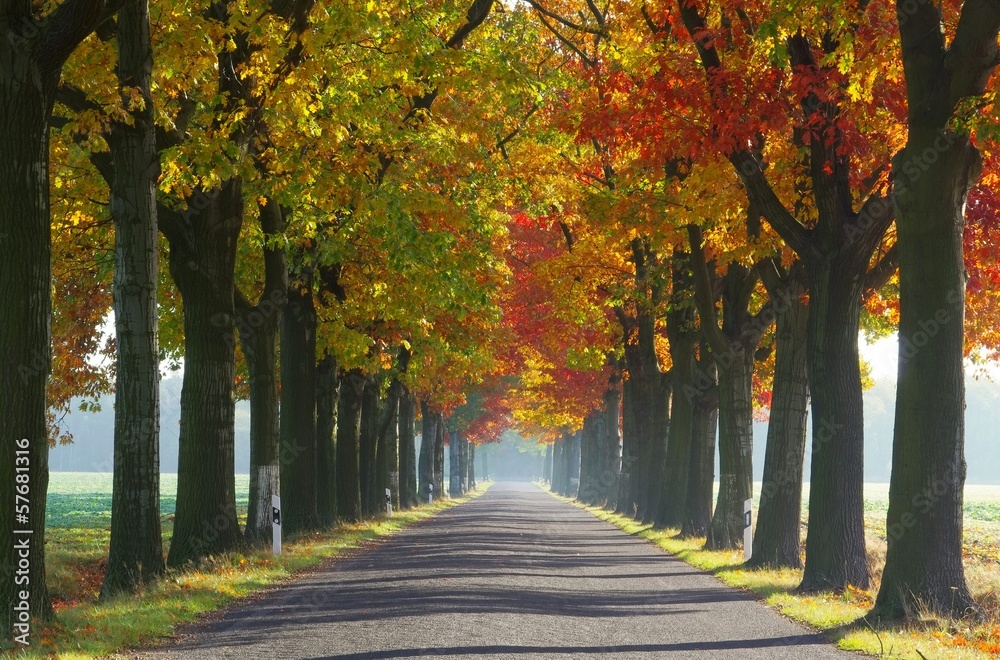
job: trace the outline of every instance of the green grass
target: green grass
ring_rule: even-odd
[[[976,520],[966,527],[966,559],[967,577],[973,593],[987,612],[987,621],[981,624],[947,621],[926,617],[908,624],[875,631],[864,624],[863,617],[870,611],[877,588],[867,591],[851,589],[841,594],[830,592],[804,595],[794,592],[802,577],[801,569],[747,570],[742,568],[742,551],[708,551],[703,549],[705,538],[682,539],[676,529],[655,530],[630,518],[554,495],[559,499],[579,507],[633,535],[646,539],[691,565],[711,573],[727,584],[753,593],[763,602],[791,618],[823,631],[843,649],[857,651],[880,657],[913,659],[942,657],[964,659],[996,658],[1000,653],[1000,608],[997,596],[1000,592],[1000,537],[974,531],[984,525],[991,530],[995,523]],[[874,576],[880,578],[885,552],[884,509],[880,514],[873,511],[866,516],[866,535]],[[970,554],[969,548],[983,549],[983,555]]]
[[[489,485],[481,485],[480,489],[461,499],[438,500],[432,505],[395,513],[393,518],[341,526],[324,533],[309,534],[286,540],[281,557],[275,557],[267,550],[228,554],[211,558],[194,567],[170,571],[163,578],[140,593],[103,602],[97,600],[106,565],[110,531],[100,526],[54,527],[47,533],[46,543],[48,580],[57,615],[54,624],[34,630],[31,648],[17,652],[18,657],[86,658],[121,654],[132,648],[148,645],[172,635],[179,624],[195,621],[201,616],[257,591],[289,579],[297,572],[430,517],[440,510],[455,506],[484,492]],[[100,511],[85,511],[80,520],[94,521],[100,518]],[[168,522],[164,527],[165,545],[173,526]]]
[[[110,526],[113,473],[54,472],[50,474],[46,503],[46,528],[98,528]],[[160,476],[160,511],[164,519],[174,513],[176,503],[177,475],[166,473]],[[235,475],[237,508],[245,514],[249,493],[249,475]]]

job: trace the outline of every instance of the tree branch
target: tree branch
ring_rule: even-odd
[[[954,39],[947,52],[946,63],[951,72],[950,101],[952,107],[965,97],[982,95],[994,69],[1000,61],[998,57],[997,37],[1000,30],[1000,4],[994,0],[965,0]],[[906,27],[901,25],[901,33]]]
[[[687,229],[691,250],[691,263],[695,292],[695,300],[704,335],[712,350],[719,354],[725,353],[729,348],[727,338],[720,329],[711,280],[703,244],[703,234],[701,228],[696,225],[688,225]]]
[[[575,31],[591,34],[602,34],[602,30],[596,30],[569,20],[562,16],[543,7],[540,3],[535,0],[528,0],[528,4],[538,12],[543,15],[556,21],[566,27]]]
[[[57,74],[76,47],[99,26],[110,18],[125,4],[127,0],[66,0],[52,12],[44,24],[42,32],[36,48],[39,66],[45,75]]]
[[[865,291],[864,298],[868,298],[884,286],[892,276],[898,270],[898,255],[897,244],[893,244],[882,256],[875,266],[867,273],[865,283]]]

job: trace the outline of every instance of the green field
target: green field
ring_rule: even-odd
[[[46,512],[46,525],[50,527],[71,528],[110,528],[113,477],[112,473],[51,472],[49,482]],[[160,515],[167,516],[174,514],[176,502],[177,474],[161,474]],[[237,505],[241,513],[245,513],[249,494],[249,475],[236,475],[236,491]]]
[[[52,472],[50,476],[47,503],[46,522],[48,527],[68,527],[101,528],[110,526],[112,482],[112,473]],[[976,523],[996,523],[1000,526],[1000,486],[968,485],[966,489],[965,516],[968,521]],[[865,510],[869,516],[884,516],[888,505],[888,483],[865,483]],[[176,502],[177,474],[161,474],[161,515],[166,516],[173,514]],[[236,490],[237,506],[245,514],[249,491],[249,475],[236,475]],[[808,502],[808,483],[803,492],[804,515]],[[756,493],[760,493],[760,483],[756,482],[754,488]]]

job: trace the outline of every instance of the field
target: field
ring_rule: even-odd
[[[51,472],[47,498],[46,527],[73,528],[110,528],[111,504],[113,477],[112,473]],[[161,474],[160,511],[165,518],[173,514],[176,502],[177,474]],[[245,514],[249,490],[249,475],[236,475],[236,493],[238,509]]]

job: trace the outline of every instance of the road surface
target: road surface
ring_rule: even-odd
[[[401,532],[381,544],[282,587],[262,598],[231,608],[217,620],[188,628],[174,643],[143,653],[149,658],[335,658],[341,660],[375,660],[412,657],[533,659],[568,658],[605,659],[701,658],[765,659],[806,658],[818,660],[857,657],[832,647],[820,637],[734,589],[581,510],[556,500],[532,485],[500,483],[480,497]]]

